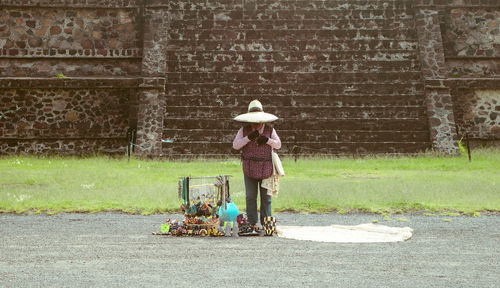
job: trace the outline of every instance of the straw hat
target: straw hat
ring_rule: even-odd
[[[248,113],[243,114],[239,115],[234,118],[235,121],[250,123],[266,123],[274,121],[278,119],[278,117],[274,115],[269,113],[263,112],[262,104],[258,100],[254,100],[249,104],[248,109]]]

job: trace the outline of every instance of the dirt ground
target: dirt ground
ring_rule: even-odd
[[[155,287],[159,286],[198,287],[424,287],[498,287],[500,271],[500,215],[483,215],[479,217],[449,217],[414,215],[398,215],[385,222],[381,216],[366,214],[341,215],[333,214],[302,215],[296,214],[277,214],[278,225],[356,225],[378,219],[380,224],[402,227],[408,226],[414,229],[413,237],[405,242],[377,244],[339,244],[291,240],[273,237],[207,238],[156,236],[150,233],[160,230],[160,224],[168,218],[181,219],[181,215],[165,215],[143,216],[114,213],[91,214],[23,215],[0,214],[1,245],[0,256],[0,287]],[[408,219],[408,222],[396,221],[397,217]]]

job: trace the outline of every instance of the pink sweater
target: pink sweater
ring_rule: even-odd
[[[235,150],[239,150],[249,143],[251,141],[247,136],[243,136],[243,128],[244,127],[240,128],[233,142],[233,147]],[[281,141],[276,132],[274,128],[273,128],[271,136],[266,144],[270,146],[274,149],[280,149],[281,147]],[[265,125],[261,125],[263,126],[259,129],[259,134],[262,134],[264,130]]]

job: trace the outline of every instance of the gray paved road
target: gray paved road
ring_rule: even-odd
[[[273,237],[215,238],[180,238],[151,235],[169,215],[140,216],[115,213],[93,214],[64,214],[52,216],[37,215],[27,216],[0,214],[1,243],[0,258],[0,287],[7,287],[166,287],[376,287],[500,287],[500,215],[474,217],[449,217],[453,222],[445,222],[442,217],[433,217],[418,215],[398,215],[410,222],[384,221],[381,216],[364,214],[346,215],[327,214],[313,215],[279,214],[279,225],[327,225],[331,224],[352,225],[371,222],[375,218],[382,224],[392,226],[411,226],[414,230],[414,236],[409,241],[397,243],[373,244],[346,244],[324,243],[290,240]]]

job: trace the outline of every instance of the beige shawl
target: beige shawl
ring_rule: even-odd
[[[279,192],[279,177],[281,176],[285,176],[284,170],[281,163],[279,156],[274,152],[272,152],[273,172],[273,173],[269,178],[263,179],[261,185],[262,187],[268,189],[267,194],[271,196],[277,196]]]

